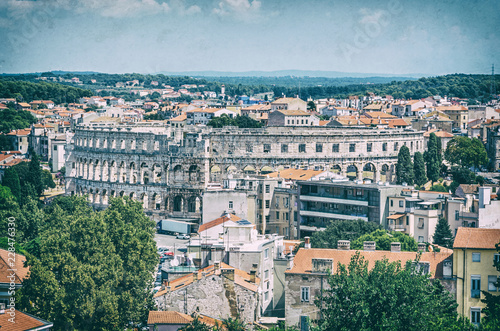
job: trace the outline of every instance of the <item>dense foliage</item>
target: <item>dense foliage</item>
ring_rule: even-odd
[[[145,216],[140,203],[127,199],[110,199],[110,206],[104,211],[94,212],[83,197],[66,197],[61,205],[56,201],[52,207],[43,211],[43,223],[40,231],[39,256],[28,256],[27,264],[30,268],[30,277],[24,281],[22,289],[16,293],[16,306],[24,311],[54,322],[54,330],[122,330],[126,327],[144,323],[149,310],[153,309],[151,286],[155,267],[158,261],[154,239],[155,223]]]
[[[419,186],[420,186],[424,185],[427,181],[426,171],[424,157],[423,159],[423,154],[417,151],[414,155],[414,168],[415,184]]]
[[[446,218],[441,217],[438,222],[436,226],[435,232],[433,238],[433,242],[438,245],[449,248],[452,248],[453,244],[453,235],[448,222]]]
[[[0,132],[4,133],[8,133],[13,130],[29,128],[31,124],[37,123],[37,119],[28,111],[22,110],[16,110],[12,108],[7,108],[9,109],[0,110]]]
[[[315,302],[321,312],[321,319],[317,321],[318,326],[316,330],[320,331],[327,330],[466,330],[471,328],[465,326],[463,321],[457,320],[458,316],[456,310],[457,305],[451,294],[443,287],[439,281],[430,281],[429,276],[420,273],[411,262],[402,267],[400,262],[376,261],[371,271],[368,267],[368,262],[357,252],[351,259],[350,265],[346,266],[339,264],[336,272],[328,278],[329,288]]]
[[[396,170],[397,184],[401,184],[405,183],[412,186],[414,179],[414,168],[409,149],[405,144],[400,149],[398,155],[398,160],[396,166]]]
[[[351,249],[363,250],[363,241],[374,241],[376,244],[376,250],[380,250],[391,251],[391,242],[397,242],[401,243],[401,251],[417,251],[418,245],[414,238],[405,233],[378,229],[368,234],[363,235],[358,238],[351,243]]]
[[[368,222],[361,220],[337,220],[329,223],[324,231],[315,231],[311,237],[311,247],[316,248],[329,248],[333,249],[337,248],[337,244],[338,240],[349,240],[352,242],[361,236],[382,228],[381,226],[373,222]]]
[[[30,102],[34,100],[51,100],[57,104],[78,102],[79,98],[92,96],[92,92],[89,90],[63,85],[55,83],[41,82],[12,81],[12,76],[4,76],[0,78],[0,96],[4,98],[14,98],[19,102]]]
[[[212,118],[207,125],[216,128],[221,128],[225,126],[235,126],[241,128],[259,128],[263,126],[263,124],[247,116],[242,116],[238,115],[233,118],[231,118],[225,114],[220,115],[222,116]]]
[[[446,160],[452,164],[467,168],[472,167],[479,168],[479,167],[488,163],[488,158],[486,150],[483,143],[479,139],[460,136],[456,136],[448,142],[444,155]]]
[[[440,138],[433,133],[431,133],[429,139],[427,149],[424,153],[424,157],[426,165],[427,178],[433,182],[438,181],[442,160],[442,153],[441,142]]]

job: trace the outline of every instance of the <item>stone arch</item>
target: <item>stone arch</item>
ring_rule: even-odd
[[[197,165],[191,165],[189,169],[189,181],[196,182],[199,180],[199,169]]]
[[[118,171],[118,180],[121,184],[122,183],[126,182],[126,166],[124,161],[123,160],[120,164]]]
[[[221,173],[221,168],[217,165],[213,165],[210,169],[210,181],[212,182],[216,182],[220,179]]]
[[[107,194],[107,190],[105,189],[103,189],[102,194],[102,203],[103,205],[107,205],[108,203],[108,198],[109,198]]]
[[[183,210],[183,199],[182,195],[176,195],[173,200],[173,211],[176,212],[182,212]]]
[[[331,164],[330,171],[337,174],[341,174],[342,172],[342,167],[340,165],[336,164],[332,165]]]
[[[145,192],[140,195],[139,200],[142,204],[143,208],[146,209],[148,208],[148,197],[147,192],[146,194]]]
[[[117,180],[117,170],[116,161],[114,160],[112,161],[111,161],[109,169],[109,178],[110,182],[116,182]]]
[[[144,184],[148,184],[150,182],[149,173],[148,171],[144,171],[142,174],[142,183]]]
[[[161,209],[161,199],[162,201],[160,194],[156,193],[154,193],[151,200],[152,206],[151,205],[150,209],[159,210]]]
[[[346,171],[347,177],[350,179],[355,179],[359,176],[358,175],[359,170],[357,166],[353,164],[351,164],[347,166]]]
[[[106,159],[103,163],[102,168],[102,181],[106,182],[107,181],[109,180],[109,167],[108,162]]]
[[[377,171],[375,164],[369,162],[363,165],[363,179],[368,179],[374,182],[378,180]]]
[[[162,173],[161,166],[158,164],[154,164],[152,170],[152,179],[153,183],[160,183],[161,181]]]
[[[136,198],[136,193],[135,192],[131,192],[129,195],[129,198],[133,200],[137,199]]]
[[[138,183],[137,182],[137,178],[136,169],[135,169],[136,167],[134,162],[131,162],[129,168],[130,172],[129,179],[129,183],[134,184]]]
[[[260,169],[260,173],[263,175],[268,174],[274,172],[273,168],[269,166],[264,166]]]
[[[199,212],[200,208],[200,201],[201,201],[200,197],[196,196],[192,196],[188,198],[187,203],[187,211],[192,213],[196,213]]]
[[[174,176],[174,181],[182,181],[183,179],[183,170],[181,165],[176,165],[173,170]]]
[[[380,174],[380,180],[383,181],[389,182],[390,180],[390,167],[388,164],[384,164],[379,168],[381,169]]]
[[[101,198],[99,189],[96,189],[94,195],[94,203],[96,204],[100,204],[101,202]]]
[[[227,167],[226,170],[226,174],[233,174],[237,172],[239,170],[233,165],[231,165]]]
[[[247,165],[243,170],[244,174],[256,174],[256,170],[255,167],[251,166],[252,165]]]
[[[125,196],[125,192],[124,191],[120,191],[119,193],[119,197],[123,198]]]

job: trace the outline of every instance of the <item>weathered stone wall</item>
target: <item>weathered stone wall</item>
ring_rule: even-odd
[[[373,128],[360,129],[312,127],[302,128],[270,127],[258,129],[240,129],[232,127],[217,129],[206,127],[185,127],[180,140],[179,133],[172,128],[154,122],[130,124],[88,124],[77,127],[72,145],[67,146],[67,194],[87,194],[91,203],[98,208],[106,207],[111,196],[128,196],[143,202],[146,212],[155,219],[171,217],[200,219],[203,208],[202,195],[211,182],[219,182],[231,175],[263,174],[289,167],[305,167],[328,170],[334,168],[346,175],[348,167],[355,169],[357,176],[362,178],[364,168],[368,167],[374,172],[374,180],[379,180],[381,172],[390,171],[396,163],[399,147],[406,143],[412,154],[417,151],[423,152],[424,146],[422,132],[402,130],[381,130]]]
[[[232,317],[235,318],[239,315],[242,320],[249,323],[255,321],[258,303],[258,298],[257,293],[236,284],[231,280],[221,275],[209,275],[185,287],[178,290],[172,291],[155,299],[157,305],[160,310],[172,310],[184,313],[191,314],[196,311],[202,314],[221,319]]]

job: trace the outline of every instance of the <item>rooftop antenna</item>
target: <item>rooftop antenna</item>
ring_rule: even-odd
[[[300,80],[299,78],[298,92],[298,98],[300,98]]]
[[[492,98],[495,97],[496,93],[495,75],[494,74],[494,64],[492,64],[492,70],[490,86],[490,93]]]

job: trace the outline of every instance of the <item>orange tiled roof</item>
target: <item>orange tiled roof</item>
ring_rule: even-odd
[[[15,324],[8,320],[11,318],[10,314],[6,313],[0,315],[0,328],[11,331],[18,331],[37,330],[42,327],[51,327],[52,323],[46,321],[35,317],[31,315],[22,312],[16,309]]]
[[[14,275],[16,284],[21,284],[23,280],[27,277],[30,268],[24,267],[24,263],[26,260],[26,256],[19,254],[15,254],[15,266],[10,266],[9,263],[12,262],[12,252],[10,256],[9,255],[9,251],[0,248],[0,283],[10,283],[11,279],[7,277]],[[12,269],[16,271],[7,270]],[[9,261],[9,256],[11,258]]]
[[[487,249],[495,249],[495,244],[500,243],[500,229],[471,228],[465,227],[459,227],[456,234],[453,248],[464,248]]]
[[[454,136],[454,135],[448,132],[440,130],[434,129],[427,131],[424,133],[424,137],[429,137],[431,133],[434,133],[437,137],[444,138],[453,138]]]
[[[269,173],[268,176],[272,178],[274,178],[278,177],[290,180],[308,180],[311,178],[324,172],[323,170],[311,170],[297,169],[291,168],[289,169],[285,169],[277,172]]]
[[[277,110],[275,111],[280,112],[285,115],[290,116],[307,116],[311,115],[311,114],[305,111],[301,110]]]
[[[192,316],[178,312],[174,311],[151,311],[150,310],[147,325],[156,324],[171,324],[175,325],[182,324],[187,324],[191,323],[194,319]],[[210,326],[214,326],[217,324],[221,325],[222,323],[221,321],[211,317],[205,315],[199,314],[198,317],[199,321],[205,324]]]
[[[28,129],[24,129],[14,130],[8,133],[7,135],[17,135],[15,136],[24,135],[29,135],[31,131],[31,128],[26,128]]]
[[[336,272],[338,263],[345,265],[349,264],[352,256],[358,251],[355,250],[320,249],[300,249],[294,259],[294,267],[285,273],[292,273],[305,274],[312,273],[312,258],[324,258],[333,259],[334,264],[332,272]],[[408,261],[412,261],[416,259],[418,252],[401,252],[379,251],[359,251],[368,263],[368,268],[373,268],[376,261],[382,260],[386,258],[391,262],[400,261],[403,265]],[[442,275],[442,269],[436,267],[441,263],[452,255],[452,250],[447,249],[440,252],[423,252],[420,261],[423,262],[429,262],[431,277],[439,279]]]
[[[242,219],[236,215],[230,214],[226,214],[216,219],[204,224],[200,225],[198,232],[199,233],[206,230],[229,221],[237,222],[238,221]]]
[[[187,115],[185,113],[181,113],[183,114],[177,116],[174,118],[170,119],[170,121],[177,122],[181,122],[186,120],[187,119]]]
[[[363,113],[365,116],[371,118],[376,118],[380,117],[380,119],[397,119],[397,117],[393,115],[380,111],[371,111]]]

